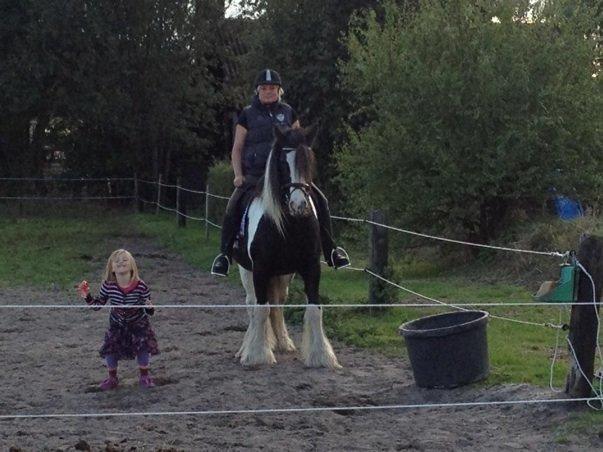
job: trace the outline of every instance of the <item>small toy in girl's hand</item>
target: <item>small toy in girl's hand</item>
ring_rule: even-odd
[[[80,284],[76,286],[79,295],[83,298],[87,298],[87,297],[89,293],[89,285],[87,281],[83,280]]]

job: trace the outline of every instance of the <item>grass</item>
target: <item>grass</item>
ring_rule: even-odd
[[[199,222],[189,221],[186,228],[177,227],[175,217],[164,214],[155,215],[151,214],[138,214],[131,217],[132,224],[143,234],[154,237],[163,245],[182,256],[188,263],[202,270],[209,271],[212,262],[219,249],[219,236],[215,229],[211,228],[209,238],[205,239],[205,230]],[[236,272],[231,272],[229,278],[235,281]]]
[[[90,272],[92,258],[108,255],[107,242],[114,234],[134,233],[154,238],[200,270],[207,272],[218,249],[219,231],[212,229],[207,240],[201,223],[190,221],[186,228],[178,228],[174,217],[166,214],[139,214],[99,212],[88,217],[69,215],[4,219],[0,220],[0,286],[41,285],[55,284],[60,287],[67,287]],[[491,319],[488,330],[491,372],[486,384],[509,383],[527,383],[548,386],[550,359],[554,351],[556,330],[538,326],[526,325]],[[413,261],[397,263],[393,279],[400,284],[415,291],[446,302],[530,301],[534,288],[502,281],[494,282],[476,281],[471,274],[464,274],[458,268],[448,274],[436,266]],[[447,308],[389,308],[373,312],[368,309],[333,309],[325,309],[325,321],[328,334],[351,345],[374,349],[393,357],[407,354],[397,328],[404,322],[430,314],[451,310]],[[321,281],[321,294],[325,303],[366,303],[368,290],[367,274],[360,272],[325,269]],[[558,307],[480,307],[495,315],[541,323],[558,323]],[[562,387],[567,369],[566,345],[561,341],[559,349],[563,354],[554,370],[554,384]],[[301,282],[295,279],[291,292],[291,303],[303,303]],[[418,298],[403,291],[395,291],[396,300],[416,302]],[[290,319],[300,321],[300,309],[287,311]],[[233,271],[227,280],[234,284],[239,284],[237,271]],[[353,254],[354,266],[361,267],[365,264],[359,256]],[[563,321],[568,323],[569,311],[561,311]]]
[[[32,286],[43,286],[52,285],[58,288],[68,288],[90,270],[90,260],[94,257],[107,255],[105,241],[118,231],[122,232],[128,228],[127,219],[119,215],[106,216],[101,213],[97,215],[81,218],[64,217],[0,218],[0,287],[31,285]]]

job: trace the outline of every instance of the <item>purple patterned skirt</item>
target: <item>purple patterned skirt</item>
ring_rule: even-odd
[[[100,350],[100,356],[104,358],[108,355],[113,355],[118,359],[134,359],[140,352],[146,352],[152,355],[160,354],[155,334],[151,327],[148,317],[146,316],[134,322],[129,322],[122,324],[110,320],[110,326],[105,335],[104,342]]]

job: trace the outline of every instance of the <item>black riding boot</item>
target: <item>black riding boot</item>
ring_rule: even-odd
[[[323,193],[312,183],[312,196],[317,212],[318,219],[320,227],[320,232],[323,254],[328,265],[337,269],[349,266],[350,262],[347,252],[342,247],[336,247],[333,238],[331,218],[327,200]]]
[[[232,251],[233,245],[241,220],[240,215],[239,202],[246,190],[240,187],[235,189],[228,203],[224,217],[221,234],[221,253],[214,259],[211,270],[211,275],[223,276],[227,277],[232,257]]]

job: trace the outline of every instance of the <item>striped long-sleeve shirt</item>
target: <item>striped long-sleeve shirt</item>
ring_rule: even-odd
[[[152,315],[154,310],[150,307],[138,309],[122,307],[143,306],[150,300],[150,292],[148,286],[141,280],[131,282],[131,284],[125,288],[120,287],[116,282],[110,281],[104,281],[101,286],[100,292],[98,297],[94,298],[89,295],[86,300],[89,305],[104,305],[108,303],[112,306],[111,311],[110,320],[122,324],[136,322],[148,314]]]

